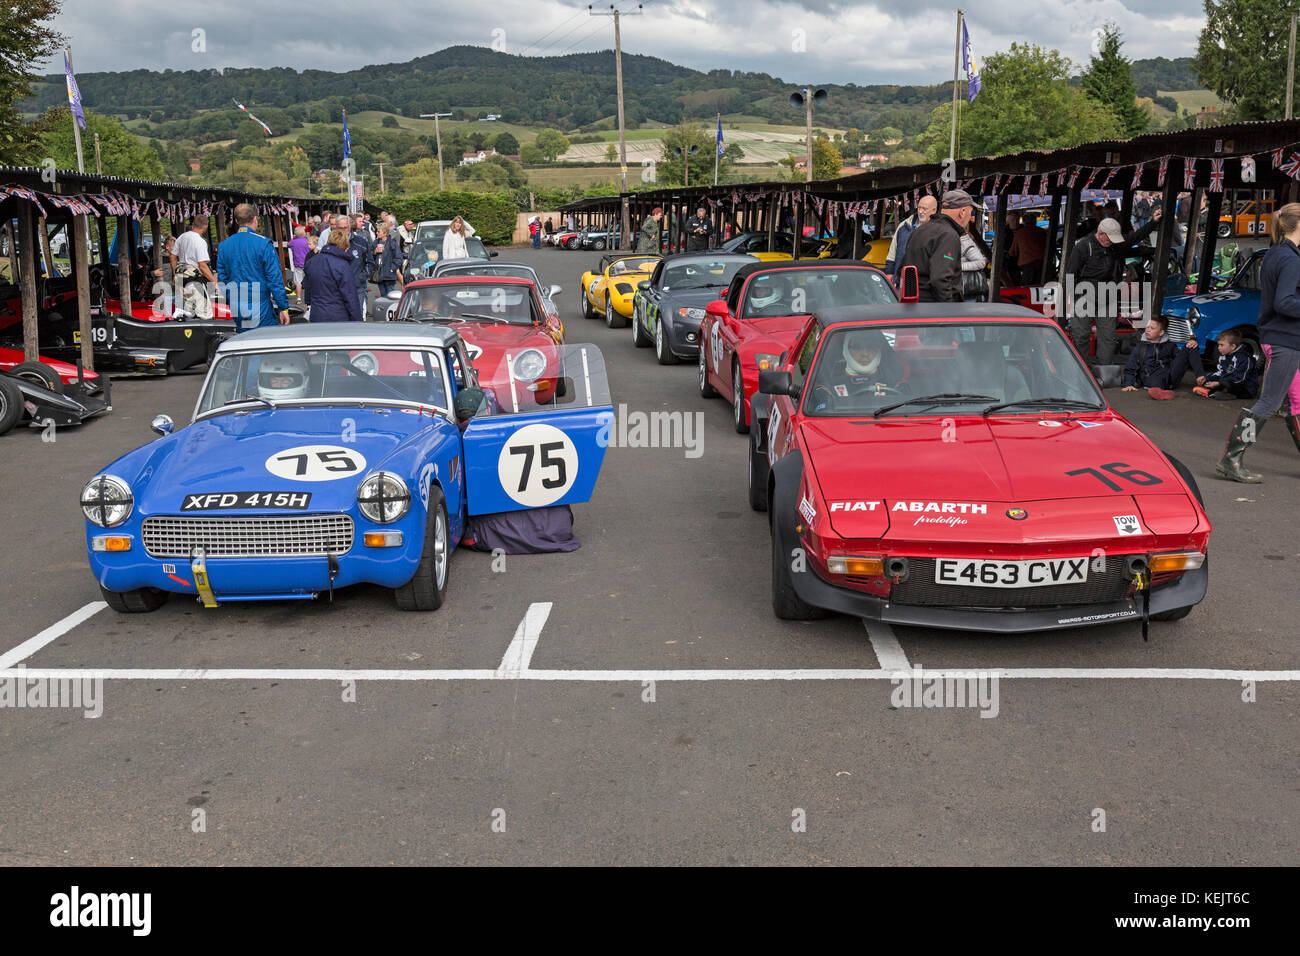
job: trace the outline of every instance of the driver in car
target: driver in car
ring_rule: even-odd
[[[258,377],[258,393],[261,398],[275,401],[305,397],[308,385],[308,372],[305,359],[301,355],[287,354],[268,356],[261,361]]]
[[[790,308],[787,302],[785,282],[774,275],[761,275],[755,278],[753,286],[749,293],[747,311],[750,316],[773,316],[790,314]]]
[[[846,400],[865,395],[880,396],[901,394],[907,387],[903,384],[904,369],[881,331],[871,329],[859,329],[844,334],[840,360],[834,363],[826,379],[817,384],[812,395],[813,411],[821,411],[845,404]]]

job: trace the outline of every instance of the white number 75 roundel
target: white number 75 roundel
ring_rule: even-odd
[[[313,482],[327,481],[350,477],[359,477],[365,469],[366,461],[357,449],[328,445],[310,445],[296,447],[273,453],[265,462],[266,470],[276,476],[291,480]]]
[[[520,428],[509,437],[502,448],[498,461],[498,473],[502,488],[511,499],[526,507],[544,507],[558,501],[571,489],[578,473],[579,457],[573,442],[562,430],[548,424],[534,423]]]

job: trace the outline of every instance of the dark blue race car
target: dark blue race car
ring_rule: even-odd
[[[648,280],[641,281],[634,297],[631,322],[634,345],[641,348],[654,343],[656,358],[661,365],[673,365],[681,358],[694,359],[699,353],[698,331],[706,305],[721,296],[738,269],[759,260],[749,254],[729,254],[715,251],[676,255],[660,261]]]
[[[259,329],[223,342],[206,378],[191,425],[174,431],[164,415],[153,422],[162,437],[116,460],[88,481],[81,495],[90,565],[107,603],[119,612],[152,611],[172,592],[196,595],[210,608],[220,602],[310,598],[361,581],[391,588],[403,610],[435,610],[445,601],[450,553],[462,539],[469,517],[584,502],[591,498],[613,416],[600,353],[591,346],[572,346],[566,360],[573,371],[566,404],[515,414],[487,414],[497,403],[477,392],[477,380],[464,342],[456,330],[439,325],[332,323]]]
[[[1176,341],[1184,342],[1194,333],[1204,353],[1207,368],[1213,368],[1217,361],[1216,340],[1222,331],[1235,330],[1241,333],[1244,345],[1251,350],[1262,369],[1264,357],[1260,346],[1257,323],[1260,307],[1260,269],[1266,250],[1262,249],[1254,252],[1242,263],[1223,288],[1201,294],[1168,296],[1163,301],[1162,314],[1169,319],[1169,335]]]

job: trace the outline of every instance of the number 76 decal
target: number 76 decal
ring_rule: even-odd
[[[1067,476],[1091,475],[1112,490],[1119,492],[1124,490],[1122,485],[1103,474],[1104,471],[1115,477],[1134,485],[1145,487],[1163,483],[1162,479],[1144,471],[1129,468],[1126,462],[1114,462],[1101,465],[1100,470],[1092,468],[1082,468],[1066,472]]]

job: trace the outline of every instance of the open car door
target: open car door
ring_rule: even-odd
[[[463,432],[469,515],[480,515],[585,502],[592,496],[614,424],[614,413],[603,356],[594,345],[562,346],[559,380],[548,403],[523,405],[508,394],[490,396],[492,412],[473,418]],[[492,380],[510,379],[508,370]],[[527,387],[511,379],[511,388]]]

